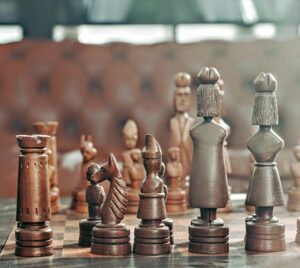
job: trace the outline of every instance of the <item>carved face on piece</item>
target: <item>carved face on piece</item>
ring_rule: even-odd
[[[170,160],[173,161],[180,161],[180,149],[176,147],[173,147],[169,149],[168,154]]]
[[[97,154],[97,150],[94,146],[92,141],[92,137],[89,135],[83,135],[81,136],[80,145],[80,149],[83,156],[84,162],[86,162],[90,161],[95,158],[95,157]]]
[[[124,135],[125,144],[128,149],[132,149],[135,148],[137,143],[138,137],[137,133],[130,135]]]
[[[182,113],[186,112],[190,109],[191,101],[191,97],[190,88],[188,87],[183,87],[181,88],[177,88],[175,92],[174,100],[174,104],[176,112]]]
[[[117,161],[113,154],[110,154],[108,163],[102,166],[99,165],[95,163],[91,164],[88,168],[86,173],[87,177],[88,180],[97,184],[107,180],[111,181],[111,179],[119,173],[119,168],[117,162]]]

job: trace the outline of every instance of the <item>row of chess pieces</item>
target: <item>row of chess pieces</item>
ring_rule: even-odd
[[[173,221],[167,217],[167,208],[171,213],[186,210],[187,196],[191,207],[200,209],[200,215],[191,221],[189,228],[189,252],[209,254],[227,253],[229,249],[229,229],[217,215],[217,209],[225,208],[228,203],[229,195],[227,177],[229,166],[226,160],[226,140],[230,131],[220,116],[222,101],[222,93],[219,72],[214,68],[201,68],[198,78],[200,83],[197,93],[198,116],[204,119],[195,124],[188,115],[190,88],[190,77],[186,74],[177,74],[175,81],[177,87],[174,98],[176,116],[170,120],[171,136],[171,146],[168,152],[170,160],[166,168],[170,192],[161,178],[165,169],[162,160],[160,145],[152,135],[146,135],[143,151],[136,148],[137,136],[137,127],[131,119],[124,127],[124,137],[128,150],[122,155],[123,167],[121,172],[113,154],[110,154],[108,163],[102,166],[92,162],[97,153],[90,136],[81,136],[81,150],[83,157],[82,178],[73,193],[72,206],[76,211],[89,213],[89,217],[80,222],[79,244],[91,247],[91,253],[103,255],[127,255],[131,253],[130,234],[129,228],[121,222],[126,212],[136,213],[141,222],[135,229],[133,251],[138,254],[149,255],[167,254],[171,252],[173,241]],[[259,125],[259,129],[247,142],[247,146],[256,160],[247,196],[246,205],[255,207],[255,213],[246,219],[245,249],[252,251],[264,252],[285,250],[285,226],[273,216],[273,207],[283,205],[283,192],[275,160],[277,153],[283,148],[284,142],[273,130],[272,126],[278,124],[278,115],[275,91],[277,86],[275,78],[270,74],[261,73],[254,82],[256,91],[252,121],[253,125]],[[37,135],[17,135],[17,141],[20,148],[17,211],[16,247],[15,254],[21,256],[44,256],[52,254],[52,231],[49,224],[51,213],[57,213],[59,209],[59,194],[57,179],[56,136],[57,122],[36,122],[34,126]],[[99,184],[107,179],[111,183],[106,197],[103,189]],[[188,183],[182,180],[190,164],[190,179]]]

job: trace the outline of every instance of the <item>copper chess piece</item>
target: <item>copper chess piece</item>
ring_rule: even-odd
[[[54,214],[58,213],[60,208],[60,204],[59,193],[60,193],[58,185],[58,179],[57,156],[57,148],[56,135],[58,126],[58,122],[54,121],[49,121],[47,122],[37,122],[33,123],[33,128],[37,134],[49,135],[50,137],[48,140],[47,150],[48,158],[48,170],[50,186],[50,195],[51,209],[51,213]]]
[[[140,199],[137,216],[141,221],[140,225],[135,228],[134,235],[135,237],[133,251],[138,254],[147,255],[157,255],[168,254],[171,252],[170,237],[170,232],[169,227],[164,224],[161,220],[166,219],[166,213],[165,198],[167,193],[167,189],[159,175],[162,171],[162,154],[160,146],[154,137],[148,134],[145,139],[145,145],[142,151],[142,155],[144,160],[144,165],[146,172],[146,176],[143,180],[141,188]]]
[[[100,213],[101,223],[99,223],[93,228],[92,237],[91,254],[104,255],[122,256],[131,254],[130,233],[129,227],[121,222],[127,210],[128,196],[125,180],[123,180],[116,160],[113,154],[110,154],[108,163],[103,166],[97,164],[93,164],[88,168],[89,172],[92,171],[94,180],[96,184],[106,180],[110,181],[110,187],[106,198]]]
[[[92,162],[98,153],[96,148],[94,147],[93,140],[91,135],[82,135],[80,141],[80,149],[82,156],[81,175],[79,183],[73,191],[72,196],[72,198],[71,209],[75,209],[78,213],[88,213],[88,206],[86,202],[86,189],[88,186],[88,181],[86,177],[86,172],[87,168]]]
[[[291,165],[290,169],[294,182],[294,187],[288,191],[288,200],[287,209],[290,211],[300,211],[300,145],[296,145],[294,148],[294,154],[296,158],[297,162]]]
[[[169,160],[166,169],[168,189],[168,195],[166,203],[167,212],[176,213],[182,213],[187,210],[186,197],[186,191],[182,189],[182,185],[183,167],[181,161],[181,153],[179,147],[172,147],[168,149],[168,154]]]
[[[86,201],[88,204],[88,218],[84,219],[79,222],[80,235],[78,245],[83,246],[90,247],[92,242],[92,231],[96,224],[101,223],[101,217],[100,215],[102,206],[105,198],[105,194],[104,190],[102,186],[98,185],[98,180],[97,173],[100,168],[97,164],[89,166],[86,172],[86,177],[90,184],[86,189]]]
[[[249,185],[246,201],[246,205],[255,206],[255,215],[246,219],[246,227],[245,248],[250,251],[267,252],[282,251],[286,249],[285,240],[285,225],[279,222],[277,218],[273,216],[273,206],[284,206],[284,199],[282,187],[275,159],[278,153],[284,146],[284,141],[273,131],[272,126],[278,124],[278,111],[276,97],[275,93],[277,85],[276,81],[272,74],[260,73],[254,82],[256,92],[252,120],[252,124],[260,126],[258,130],[247,142],[247,147],[254,156],[256,161],[254,167],[252,178]]]
[[[192,220],[189,229],[189,251],[193,253],[208,254],[228,253],[229,249],[229,228],[224,226],[223,220],[217,217],[217,208],[224,208],[228,200],[228,190],[227,177],[224,156],[224,145],[227,135],[226,129],[215,121],[213,118],[219,116],[220,108],[220,91],[218,81],[220,77],[218,71],[214,68],[203,67],[198,75],[200,84],[197,93],[197,100],[198,116],[202,116],[204,120],[194,125],[190,132],[193,143],[193,150],[192,167],[190,179],[190,189],[189,196],[191,208],[200,208],[200,216]]]
[[[16,244],[15,253],[16,255],[24,257],[29,257],[48,256],[53,254],[52,243],[52,231],[49,225],[50,217],[51,219],[50,198],[50,193],[48,177],[48,157],[46,153],[47,149],[46,147],[48,140],[51,137],[44,135],[17,135],[17,142],[20,149],[18,175],[17,211],[16,219],[18,224],[15,233]]]
[[[128,204],[127,213],[131,213],[136,214],[138,209],[139,201],[139,196],[141,184],[143,178],[145,173],[143,163],[142,154],[141,150],[136,148],[131,150],[130,155],[132,160],[132,164],[129,169],[129,171],[130,187],[128,191]]]
[[[122,153],[122,161],[123,165],[122,172],[122,176],[127,185],[131,184],[130,178],[130,174],[129,174],[131,166],[133,165],[133,161],[131,153],[132,150],[136,149],[137,144],[138,140],[138,129],[136,124],[134,120],[129,119],[126,123],[123,129],[123,132],[124,142],[127,150],[126,151]]]

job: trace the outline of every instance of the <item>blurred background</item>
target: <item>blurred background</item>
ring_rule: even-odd
[[[225,120],[232,128],[232,133],[228,141],[233,170],[230,180],[234,192],[245,192],[251,175],[248,152],[245,146],[246,141],[253,131],[251,120],[254,91],[252,82],[260,72],[272,72],[278,81],[278,101],[280,116],[280,123],[276,130],[286,141],[286,147],[278,156],[279,167],[285,191],[291,186],[290,164],[295,161],[291,150],[299,138],[300,128],[299,118],[300,82],[300,40],[299,35],[300,15],[300,0],[188,0],[184,1],[166,0],[22,0],[0,0],[0,127],[1,131],[0,148],[0,167],[1,179],[0,196],[16,196],[18,152],[15,140],[15,134],[33,133],[32,122],[42,120],[58,120],[59,183],[62,195],[68,195],[79,179],[79,172],[75,166],[81,162],[77,159],[69,165],[64,162],[69,153],[79,149],[80,134],[92,134],[99,153],[99,161],[106,159],[108,152],[114,152],[118,158],[125,148],[122,136],[122,129],[127,119],[132,118],[137,122],[139,129],[139,145],[142,146],[145,133],[153,133],[166,153],[168,146],[169,132],[168,123],[173,114],[174,75],[181,71],[190,73],[193,79],[192,90],[194,95],[197,85],[196,75],[203,66],[216,66],[225,84],[225,101],[226,111]],[[196,117],[194,101],[191,114]]]

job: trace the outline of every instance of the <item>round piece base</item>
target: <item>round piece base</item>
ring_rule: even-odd
[[[277,252],[286,250],[285,237],[285,228],[284,224],[276,222],[274,223],[263,223],[251,221],[247,221],[246,226],[245,249],[249,251],[260,252]]]
[[[15,251],[15,255],[23,257],[34,257],[49,256],[53,255],[53,250],[52,245],[48,245],[50,246],[40,247],[24,247],[16,246]]]
[[[94,254],[98,255],[117,256],[123,256],[130,255],[131,253],[131,245],[130,243],[120,244],[100,244],[92,243],[91,246],[91,253]]]
[[[193,253],[202,254],[225,254],[229,252],[229,242],[228,244],[229,236],[228,238],[229,232],[229,228],[224,226],[211,226],[209,225],[199,226],[189,225],[189,252]]]
[[[135,242],[134,244],[133,251],[135,254],[146,255],[161,255],[170,254],[171,252],[171,246],[169,242],[161,244],[157,244],[141,243]]]

